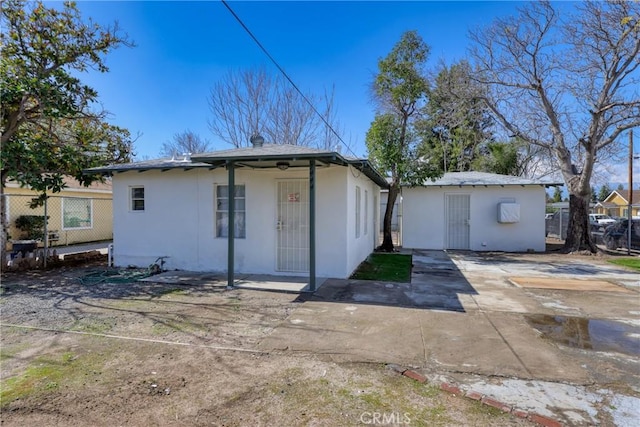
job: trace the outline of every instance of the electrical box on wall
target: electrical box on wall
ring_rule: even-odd
[[[520,220],[520,204],[516,203],[498,203],[498,223],[518,223]]]

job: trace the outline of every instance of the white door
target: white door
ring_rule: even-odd
[[[287,180],[277,182],[277,263],[276,270],[284,272],[309,272],[309,195],[308,180]]]
[[[454,249],[469,250],[470,220],[470,196],[463,194],[447,194],[445,197],[446,245],[445,249]]]

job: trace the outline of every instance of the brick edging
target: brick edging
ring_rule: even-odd
[[[449,393],[455,396],[460,396],[480,402],[482,404],[493,407],[502,411],[546,427],[563,427],[562,423],[558,421],[536,413],[532,413],[504,403],[493,398],[473,390],[465,392],[457,385],[452,383],[443,382],[438,386],[441,390]],[[410,378],[421,383],[427,383],[427,378],[414,370],[403,368],[394,364],[388,364],[387,367],[403,376]]]

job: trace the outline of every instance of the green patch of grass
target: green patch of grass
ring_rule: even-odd
[[[0,346],[0,362],[10,360],[16,357],[20,352],[30,348],[31,344],[27,341],[16,344],[8,345],[4,345]],[[3,328],[2,332],[5,336],[7,332],[5,328]]]
[[[613,264],[627,267],[635,270],[640,271],[640,258],[615,258],[617,259],[612,259],[607,261]]]
[[[70,330],[75,331],[91,333],[102,334],[108,332],[113,329],[116,323],[115,319],[108,318],[102,319],[88,318],[86,319],[77,320],[71,327]]]
[[[372,280],[396,282],[410,282],[412,261],[412,256],[407,254],[385,253],[373,253],[365,260],[351,276],[352,279],[363,280]]]
[[[92,373],[97,374],[96,367],[102,364],[104,360],[101,356],[93,354],[80,357],[73,353],[67,352],[62,354],[41,357],[33,361],[22,374],[2,380],[0,384],[0,408],[17,399],[22,399],[34,395],[55,391],[63,385],[72,385],[80,379],[86,382],[86,376]]]
[[[178,314],[170,316],[164,317],[155,321],[151,329],[152,333],[155,335],[165,335],[174,332],[187,332],[192,333],[206,331],[207,327],[204,325],[197,323],[191,322],[187,316]]]
[[[436,402],[441,393],[437,386],[418,383],[401,376],[385,372],[383,376],[373,382],[356,378],[345,379],[340,377],[326,378],[305,378],[301,376],[287,376],[270,384],[270,394],[269,403],[277,408],[282,406],[303,408],[309,420],[340,414],[341,425],[360,425],[372,421],[374,416],[379,417],[379,424],[382,416],[387,417],[383,425],[407,424],[413,426],[443,426],[452,425],[453,421],[447,412],[447,407]],[[300,424],[306,424],[303,419]],[[272,409],[264,408],[267,412]]]
[[[180,295],[184,295],[189,294],[187,290],[183,288],[173,288],[169,289],[166,289],[159,292],[160,297],[161,296]]]
[[[380,410],[387,410],[387,403],[383,396],[379,393],[375,391],[369,392],[364,392],[357,395],[358,399],[363,402],[371,408],[375,408],[379,411]]]
[[[242,310],[241,309],[242,304],[239,298],[235,297],[231,297],[227,299],[229,306],[234,312],[238,312]]]
[[[493,418],[506,417],[510,416],[503,411],[499,409],[482,403],[477,401],[471,401],[471,412],[481,415],[485,415]]]

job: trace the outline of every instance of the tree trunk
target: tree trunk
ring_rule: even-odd
[[[588,217],[589,209],[589,197],[583,197],[570,194],[569,199],[570,204],[569,209],[569,222],[567,232],[567,236],[565,241],[564,250],[570,253],[580,251],[587,250],[593,253],[597,252],[597,248],[592,240],[590,232],[590,226]]]
[[[394,251],[394,246],[392,236],[391,226],[392,222],[392,218],[394,207],[400,188],[399,184],[395,183],[392,183],[389,189],[383,224],[383,240],[382,244],[379,248],[379,250],[390,252]]]

